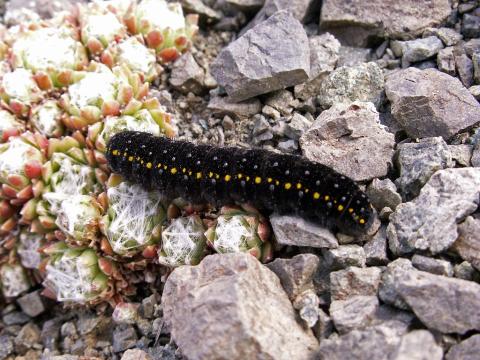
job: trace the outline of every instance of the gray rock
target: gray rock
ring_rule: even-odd
[[[464,14],[463,17],[462,26],[461,30],[464,37],[469,38],[476,38],[480,37],[480,16],[476,16],[469,14]]]
[[[3,323],[8,326],[15,325],[21,325],[26,324],[29,320],[30,322],[30,317],[25,314],[25,313],[18,311],[14,311],[7,314],[6,314],[2,317]]]
[[[113,351],[116,353],[124,351],[131,348],[135,347],[136,343],[138,339],[136,332],[133,326],[129,325],[123,325],[121,326],[117,326],[114,331],[112,339],[113,341]]]
[[[436,342],[432,333],[426,330],[415,330],[406,334],[402,337],[400,345],[391,358],[393,360],[442,360],[443,356],[443,349]]]
[[[465,261],[462,262],[462,263],[455,265],[454,270],[454,276],[457,278],[470,281],[473,281],[475,276],[476,272],[474,268],[469,262]]]
[[[354,330],[344,335],[322,340],[317,357],[320,360],[342,360],[346,359],[367,360],[383,360],[388,359],[394,353],[401,341],[401,337],[406,331],[406,329],[390,328],[392,327],[380,325],[369,327],[363,330]]]
[[[369,326],[372,323],[379,308],[379,302],[377,296],[354,296],[344,300],[336,300],[332,301],[329,311],[335,327],[340,334],[344,334],[353,330],[362,329]]]
[[[319,263],[319,258],[313,254],[299,254],[290,259],[282,259],[278,258],[266,265],[266,266],[278,276],[284,289],[289,297],[292,301],[299,295],[305,291],[313,289],[312,277],[317,270]]]
[[[448,47],[443,49],[442,49],[438,52],[437,59],[437,65],[439,70],[449,75],[454,76],[456,75],[456,68],[454,52],[454,48],[452,47]]]
[[[7,12],[5,15],[6,19],[16,17],[18,13],[15,11],[26,9],[33,11],[40,15],[40,17],[46,19],[51,18],[55,15],[60,11],[73,11],[77,3],[85,3],[88,1],[82,0],[79,1],[75,0],[38,0],[34,1],[26,0],[12,0],[7,2]]]
[[[266,2],[263,0],[226,0],[226,3],[231,5],[233,7],[243,12],[247,12],[249,13],[258,11],[264,4]]]
[[[480,105],[462,84],[459,80],[434,69],[420,70],[413,68],[408,69],[394,73],[387,78],[385,88],[387,96],[391,102],[391,110],[395,118],[403,127],[409,136],[413,138],[436,136],[441,136],[446,139],[451,137],[460,131],[469,128],[480,121]]]
[[[28,350],[32,348],[40,342],[40,338],[41,332],[38,326],[32,322],[30,322],[24,325],[17,335],[14,340],[15,350],[18,354],[25,354]]]
[[[208,6],[201,0],[181,0],[181,4],[184,9],[187,13],[193,13],[199,15],[200,24],[203,26],[207,24],[211,24],[219,21],[224,16],[221,12],[214,10]]]
[[[24,313],[31,317],[35,317],[41,314],[45,311],[45,306],[41,297],[39,290],[27,294],[17,299],[17,303],[19,304],[21,308]]]
[[[5,359],[14,352],[14,347],[13,343],[12,338],[6,335],[2,335],[1,337],[0,335],[0,360],[4,360]]]
[[[298,113],[294,113],[290,121],[285,128],[285,135],[291,139],[298,141],[303,134],[311,127],[312,123],[305,117]]]
[[[313,328],[317,322],[319,317],[319,310],[320,300],[313,288],[309,290],[305,291],[298,295],[293,302],[293,307],[297,310],[300,317],[309,328]]]
[[[385,269],[382,275],[382,279],[379,290],[379,298],[385,303],[396,307],[403,310],[409,310],[409,306],[398,293],[395,286],[396,284],[396,278],[400,277],[407,273],[413,269],[411,262],[407,259],[400,258],[388,264],[386,271]]]
[[[416,270],[412,270],[403,273],[399,276],[395,276],[394,285],[397,292],[400,296],[411,308],[416,315],[429,329],[436,330],[443,333],[454,333],[463,334],[471,330],[480,330],[480,285],[473,282],[436,275]]]
[[[412,265],[419,270],[427,272],[434,274],[446,276],[451,277],[453,276],[453,267],[451,263],[445,260],[437,259],[416,254],[412,258]]]
[[[472,60],[474,71],[474,77],[473,79],[476,84],[480,84],[480,52],[476,53],[474,53],[471,58],[472,58]]]
[[[452,346],[446,355],[445,360],[478,360],[479,351],[480,347],[480,334],[476,334],[456,345]]]
[[[339,53],[339,57],[337,63],[337,67],[353,67],[370,61],[372,56],[371,55],[371,49],[367,48],[363,48],[348,46],[341,46]]]
[[[147,353],[142,350],[138,349],[129,349],[122,355],[121,360],[151,360],[152,358]]]
[[[463,47],[466,53],[469,57],[472,57],[474,53],[479,53],[480,51],[480,39],[471,39],[463,44]]]
[[[382,226],[372,238],[363,246],[366,256],[366,264],[369,266],[375,266],[386,265],[389,261],[387,254],[387,244],[386,227]]]
[[[311,67],[308,81],[302,84],[295,86],[295,96],[303,100],[306,100],[316,95],[320,88],[321,84],[329,73],[334,70],[339,56],[340,44],[334,36],[328,33],[317,36],[309,37],[310,53],[310,61]]]
[[[285,141],[279,141],[277,145],[277,149],[282,152],[287,153],[293,153],[297,151],[299,147],[297,142],[294,140],[287,140]]]
[[[378,291],[381,279],[381,269],[376,267],[365,268],[353,267],[348,267],[347,269],[336,271],[330,273],[330,283],[331,297],[332,301],[340,300],[344,300],[356,295],[367,296],[377,296]]]
[[[335,249],[324,250],[323,254],[326,265],[332,269],[330,270],[339,270],[347,268],[351,266],[365,267],[365,253],[362,247],[357,245],[342,245]]]
[[[355,102],[350,104],[336,104],[329,109],[321,113],[312,126],[300,139],[300,145],[304,154],[308,159],[333,168],[337,171],[357,181],[363,181],[385,176],[392,162],[393,148],[395,143],[393,134],[386,131],[384,126],[380,124],[379,115],[372,103]]]
[[[220,115],[227,115],[231,116],[237,120],[248,118],[257,114],[261,112],[262,108],[262,105],[259,99],[255,98],[251,99],[241,102],[233,102],[230,98],[226,97],[220,97],[212,97],[208,105],[208,109],[212,111],[213,114]]]
[[[344,103],[350,103],[354,101],[358,101],[373,102],[377,108],[383,103],[384,79],[383,72],[375,62],[370,62],[351,67],[340,67],[331,72],[325,80],[321,82],[318,99],[320,105],[327,109],[335,104]]]
[[[318,320],[315,327],[313,329],[318,340],[329,338],[328,337],[331,335],[333,331],[333,323],[331,319],[322,309],[318,309]]]
[[[167,280],[162,297],[162,305],[167,328],[171,330],[172,338],[181,350],[183,355],[190,359],[214,359],[237,358],[248,359],[267,358],[272,359],[305,358],[311,357],[318,344],[311,332],[305,330],[296,322],[294,310],[276,275],[258,262],[253,256],[243,253],[219,254],[208,256],[197,266],[184,266],[175,269]]]
[[[437,37],[443,42],[445,46],[453,46],[460,42],[464,37],[454,29],[443,27],[438,28],[427,28],[423,34],[423,37],[427,37],[433,35]]]
[[[400,44],[402,51],[402,62],[405,64],[417,62],[425,60],[430,58],[436,55],[440,50],[444,48],[442,41],[435,36],[429,36],[429,37],[413,40],[402,42]]]
[[[304,246],[319,248],[335,248],[339,246],[337,240],[330,230],[296,216],[284,216],[273,214],[275,215],[270,216],[270,220],[276,240],[279,245]]]
[[[434,254],[440,253],[446,250],[454,243],[458,236],[457,224],[477,209],[480,199],[480,169],[474,168],[458,168],[437,171],[423,188],[419,196],[412,201],[399,205],[396,210],[390,217],[390,223],[387,228],[390,250],[397,255],[410,253],[416,250],[428,250]]]
[[[471,166],[471,160],[473,152],[473,147],[472,145],[464,144],[460,144],[458,145],[449,145],[448,147],[452,157],[452,161],[453,159],[457,165],[464,166],[466,167]]]
[[[169,81],[173,88],[184,94],[191,92],[197,95],[201,95],[206,90],[204,86],[205,73],[203,69],[199,66],[190,52],[187,52],[173,63],[171,75]]]
[[[473,150],[471,161],[472,166],[476,167],[480,167],[480,142],[478,143],[477,143]]]
[[[265,0],[264,6],[260,10],[252,20],[244,27],[240,33],[241,36],[247,31],[251,29],[264,21],[273,15],[278,11],[285,10],[291,13],[298,20],[302,22],[306,20],[311,16],[312,12],[317,6],[318,1],[314,0]]]
[[[401,6],[392,1],[377,0],[369,1],[355,0],[351,1],[341,0],[323,0],[320,24],[322,29],[330,31],[343,43],[353,46],[366,47],[372,37],[384,37],[396,39],[412,39],[422,34],[425,29],[438,26],[447,19],[451,11],[450,2],[446,0],[436,0],[428,3],[411,0],[404,1]]]
[[[459,224],[458,229],[459,235],[457,240],[453,243],[452,249],[456,251],[463,259],[469,262],[478,270],[480,270],[480,220],[470,216],[465,219],[463,223]]]
[[[41,340],[43,345],[45,349],[52,351],[56,349],[57,345],[60,335],[60,329],[62,325],[62,320],[64,319],[59,318],[55,318],[45,321],[43,324],[41,334]]]
[[[472,60],[464,53],[457,55],[455,55],[455,59],[456,69],[459,77],[464,86],[468,88],[474,84],[474,68]]]
[[[293,110],[294,98],[291,92],[287,90],[279,90],[267,95],[265,99],[264,103],[279,112],[282,116],[287,116],[291,114]]]
[[[224,87],[233,102],[241,101],[259,95],[302,83],[308,79],[310,68],[310,50],[307,36],[300,22],[294,18],[292,14],[285,11],[281,11],[272,16],[267,20],[252,29],[223,49],[211,66],[211,72],[219,84]]]
[[[374,207],[379,211],[385,207],[389,207],[393,210],[402,202],[402,198],[398,193],[395,184],[389,179],[387,178],[383,180],[378,179],[374,179],[367,188],[367,194]]]
[[[453,166],[452,157],[447,144],[440,136],[435,138],[428,138],[422,139],[418,142],[414,143],[404,143],[399,145],[396,160],[397,166],[401,175],[396,181],[397,186],[406,199],[412,198],[418,195],[421,189],[424,185],[436,171]]]

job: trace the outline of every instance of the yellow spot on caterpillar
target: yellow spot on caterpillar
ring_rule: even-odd
[[[275,183],[277,186],[281,184],[280,183],[277,179],[275,182]]]
[[[128,154],[127,153],[127,152],[124,152],[123,156],[124,155],[125,158]]]
[[[136,160],[139,161],[140,160],[140,156],[139,158],[138,156]]]
[[[163,165],[159,163],[157,166],[157,168],[161,168],[162,166]]]
[[[354,209],[353,208],[349,208],[348,211],[349,213],[353,213]]]
[[[226,183],[227,182],[231,180],[231,176],[230,175],[226,175],[224,179],[225,179]]]
[[[291,188],[292,184],[290,183],[285,183],[284,187],[285,187],[286,190],[289,190]]]
[[[182,171],[184,174],[186,172],[186,168],[183,168]]]
[[[150,162],[149,161],[146,165],[147,168],[150,169],[152,168],[152,163]]]
[[[317,200],[318,199],[320,198],[320,194],[317,192],[316,191],[313,195],[313,198]]]
[[[267,182],[270,183],[274,180],[271,178],[267,178]]]
[[[199,179],[203,178],[202,177],[202,173],[201,172],[197,172],[196,174],[196,178]]]
[[[310,191],[307,187],[307,189],[305,189],[305,193],[308,193]]]
[[[210,171],[208,175],[211,179],[213,177],[213,173],[211,172]]]
[[[174,174],[178,173],[177,172],[177,170],[175,167],[171,169],[171,173]]]
[[[246,181],[249,181],[250,180],[250,176],[246,176]]]
[[[255,183],[258,184],[260,184],[262,181],[261,177],[256,177],[255,179]]]
[[[240,173],[237,175],[238,179],[242,179],[243,175],[243,174]]]
[[[141,161],[142,166],[144,163],[143,158]]]
[[[338,211],[341,211],[345,208],[344,207],[343,205],[339,205],[338,207]]]
[[[188,174],[190,177],[192,175],[192,171],[189,171]]]
[[[131,155],[128,159],[128,161],[132,162],[134,159],[133,155],[132,157]]]
[[[117,150],[113,150],[112,153],[112,155],[117,156],[115,155],[119,155],[119,151]]]
[[[296,187],[297,189],[301,189],[302,188],[302,184],[301,183],[297,183]]]
[[[219,174],[215,174],[215,178],[218,179],[220,178],[220,175]]]
[[[325,201],[329,201],[330,199],[331,198],[327,195],[324,197]]]
[[[365,225],[365,220],[364,219],[360,219],[359,222],[359,223],[363,225],[364,223]]]
[[[168,166],[166,165],[164,165],[164,170],[167,170]]]

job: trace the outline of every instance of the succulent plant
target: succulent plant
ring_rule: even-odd
[[[13,136],[17,136],[25,131],[25,124],[14,116],[13,114],[6,110],[0,109],[0,143],[7,141],[9,137]]]
[[[101,227],[114,253],[126,257],[132,256],[146,250],[149,251],[151,246],[153,246],[160,240],[162,223],[165,219],[166,215],[159,193],[146,191],[137,185],[133,185],[123,181],[117,175],[112,175],[109,180],[107,186],[108,187],[107,194],[108,207],[105,215],[102,220]]]
[[[27,132],[19,136],[10,138],[8,142],[0,145],[0,183],[2,184],[1,195],[2,198],[9,199],[12,204],[17,205],[23,204],[35,195],[34,184],[42,175],[42,166],[45,161],[45,152],[49,142],[39,134]]]
[[[33,107],[30,115],[29,123],[34,130],[47,137],[54,137],[56,138],[62,136],[64,133],[64,127],[62,120],[64,114],[57,101],[52,99],[49,99]]]
[[[4,236],[12,232],[15,227],[17,223],[16,213],[17,209],[11,205],[8,200],[0,200],[0,236]]]
[[[29,290],[31,286],[28,276],[24,268],[18,263],[7,263],[0,265],[0,287],[2,291],[5,298],[10,299],[14,298]]]
[[[85,130],[87,126],[100,121],[107,116],[116,116],[124,113],[128,113],[139,107],[140,100],[143,100],[148,93],[148,83],[142,83],[139,75],[134,73],[125,65],[115,67],[111,70],[105,65],[100,63],[92,62],[87,71],[76,74],[78,78],[73,84],[69,86],[68,92],[62,95],[61,100],[61,105],[70,115],[65,118],[65,124],[68,128],[78,130]]]
[[[191,215],[187,217],[181,217],[174,219],[162,232],[162,238],[161,249],[159,252],[159,262],[164,265],[171,267],[175,267],[183,265],[197,265],[206,254],[206,238],[204,234],[205,228],[201,219],[196,215]]]
[[[9,72],[3,75],[0,91],[1,102],[3,106],[19,117],[28,117],[32,105],[42,100],[42,92],[34,79],[32,72],[28,69],[18,68],[11,72]]]
[[[125,22],[130,32],[134,34],[141,34],[145,37],[147,45],[155,50],[162,62],[174,61],[176,59],[191,46],[191,39],[198,30],[197,24],[198,20],[198,16],[194,15],[190,15],[185,18],[180,3],[168,3],[164,0],[143,0],[137,5],[132,7],[133,9],[126,15]]]
[[[228,207],[226,206],[221,209],[220,214],[216,220],[209,228],[206,233],[208,244],[219,253],[247,252],[264,262],[271,260],[272,247],[269,241],[271,231],[267,221],[257,210],[250,206],[246,206],[238,207]]]
[[[66,26],[58,27],[40,27],[32,29],[31,27],[21,32],[16,37],[11,49],[10,59],[11,63],[14,68],[24,68],[32,71],[39,86],[43,90],[62,87],[69,85],[73,80],[74,71],[82,70],[88,63],[88,59],[86,50],[83,46],[76,38],[76,31],[72,27]]]

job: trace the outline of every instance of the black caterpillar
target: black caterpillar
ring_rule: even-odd
[[[169,197],[182,197],[195,203],[229,204],[236,202],[247,202],[264,209],[285,213],[295,212],[304,217],[312,218],[329,227],[337,226],[342,232],[353,235],[365,232],[373,221],[373,210],[368,199],[354,181],[323,165],[309,161],[299,156],[284,155],[258,149],[224,148],[173,140],[141,132],[126,131],[117,134],[109,141],[106,155],[110,168],[130,181],[140,184],[148,189],[157,189]]]

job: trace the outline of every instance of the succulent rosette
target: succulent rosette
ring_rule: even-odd
[[[43,253],[47,255],[48,257],[44,266],[44,285],[48,294],[53,295],[57,301],[66,302],[71,302],[81,304],[94,304],[100,302],[113,300],[118,287],[127,287],[118,272],[114,263],[97,255],[95,250],[86,248],[74,248],[70,247],[64,242],[57,242],[43,249]]]
[[[166,213],[159,193],[146,191],[139,186],[122,181],[120,177],[116,175],[112,175],[109,180],[107,186],[107,209],[101,223],[101,227],[102,231],[106,237],[111,248],[114,253],[122,256],[129,257],[142,252],[150,252],[151,248],[159,242],[161,234],[161,226],[166,217]]]
[[[81,33],[81,41],[88,49],[92,56],[98,56],[111,44],[119,41],[127,36],[127,30],[120,17],[120,16],[111,11],[107,8],[96,3],[90,3],[85,6],[79,6],[79,21]]]
[[[157,78],[163,69],[157,62],[156,54],[154,50],[145,46],[143,38],[139,36],[132,36],[118,43],[114,43],[102,54],[101,59],[102,62],[111,68],[118,64],[125,64],[132,72],[140,74],[143,81],[152,82]]]
[[[8,72],[4,74],[1,81],[0,94],[2,105],[16,115],[20,117],[26,117],[29,115],[32,105],[41,101],[43,97],[42,91],[38,86],[31,71],[27,69],[19,68],[11,72]]]
[[[24,268],[17,262],[12,263],[5,263],[0,266],[0,287],[5,298],[12,299],[26,292],[30,289],[31,285],[28,275]]]
[[[129,113],[141,106],[140,101],[144,99],[148,93],[148,83],[142,83],[139,74],[133,74],[129,68],[124,65],[114,67],[112,70],[103,64],[92,62],[87,72],[78,73],[79,80],[68,87],[68,92],[62,95],[60,102],[62,106],[70,115],[64,118],[65,124],[68,128],[78,130],[85,130],[87,126],[100,121],[107,116],[117,116],[123,113]]]
[[[269,261],[271,257],[272,248],[269,239],[271,235],[271,230],[267,220],[253,207],[245,205],[241,207],[223,207],[218,217],[215,221],[209,228],[206,233],[209,246],[219,253],[247,252],[264,262]]]
[[[175,267],[183,265],[197,265],[206,254],[206,238],[204,234],[205,230],[204,224],[199,216],[195,215],[191,215],[187,217],[180,217],[172,220],[170,224],[162,231],[162,238],[161,249],[159,252],[159,262],[164,265],[171,267]]]
[[[46,160],[45,155],[48,145],[48,141],[39,134],[35,133],[27,132],[20,136],[14,137],[10,137],[9,141],[0,145],[0,169],[1,197],[5,199],[9,199],[13,205],[19,205],[24,203],[37,194],[36,187],[42,175],[42,166]]]
[[[5,142],[12,136],[17,136],[25,131],[25,124],[10,112],[4,109],[0,109],[0,143]]]
[[[5,200],[0,200],[0,236],[4,236],[12,232],[17,224],[17,219],[16,215],[17,209],[11,205],[9,201],[4,199]]]
[[[33,107],[31,113],[29,123],[34,130],[49,138],[52,137],[58,138],[64,134],[64,126],[62,120],[64,113],[56,100],[49,99]]]
[[[11,65],[15,68],[24,68],[32,71],[39,86],[42,90],[48,90],[53,88],[64,87],[73,82],[75,71],[84,69],[88,63],[88,59],[86,50],[83,46],[76,38],[76,31],[70,27],[64,26],[58,27],[41,27],[33,29],[28,29],[20,32],[12,46],[10,56]]]
[[[155,50],[162,62],[169,62],[175,60],[191,46],[191,40],[198,30],[198,16],[194,15],[190,15],[185,18],[183,14],[182,8],[179,3],[168,3],[164,0],[143,0],[137,5],[132,5],[132,10],[128,12],[124,19],[129,31],[135,34],[141,34],[145,37],[147,46]]]

